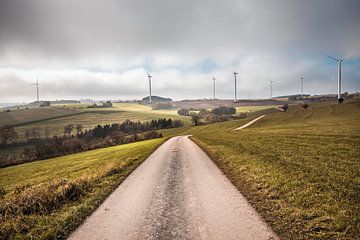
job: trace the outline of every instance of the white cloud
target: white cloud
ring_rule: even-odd
[[[212,76],[217,78],[218,97],[232,98],[233,70],[239,71],[239,97],[268,97],[268,79],[275,80],[274,93],[280,95],[298,92],[299,77],[304,76],[306,80],[305,90],[311,93],[336,92],[336,66],[325,58],[325,54],[342,54],[351,53],[358,57],[360,53],[360,15],[360,2],[356,0],[289,1],[285,0],[229,1],[214,0],[206,1],[173,1],[155,0],[150,2],[141,0],[103,1],[56,0],[52,1],[31,0],[27,1],[5,0],[0,2],[0,102],[33,100],[34,88],[28,85],[40,75],[42,97],[47,98],[141,98],[147,94],[146,71],[151,71],[154,76],[154,93],[178,99],[211,97]],[[360,61],[344,66],[344,91],[359,91]],[[204,66],[210,61],[210,66]]]

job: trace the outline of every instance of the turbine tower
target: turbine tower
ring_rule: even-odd
[[[234,84],[235,82],[234,88],[235,86],[234,93],[234,101],[236,104],[237,100],[237,80],[236,76],[238,73],[234,71],[233,75],[234,73]]]
[[[302,76],[301,78],[301,98],[303,98],[303,82],[304,78]]]
[[[151,105],[152,101],[152,84],[151,79],[152,77],[149,73],[148,71],[147,74],[149,82],[149,102]]]
[[[213,77],[213,98],[215,101],[216,94],[215,96],[216,87],[216,83],[215,85],[216,79],[217,78]]]
[[[349,58],[350,57],[352,56],[348,56],[344,58],[336,58],[331,56],[327,56],[331,59],[337,61],[338,65],[338,103],[342,103],[343,101],[343,100],[341,96],[341,65],[344,60]]]
[[[274,82],[276,81],[269,80],[270,84],[270,96],[272,100],[273,96],[273,88],[272,85],[273,87],[273,82]]]
[[[30,84],[31,85],[35,85],[37,90],[37,102],[39,102],[39,77],[37,77],[37,79],[36,83]]]

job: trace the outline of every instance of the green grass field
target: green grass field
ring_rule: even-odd
[[[192,139],[200,145],[234,184],[247,198],[263,217],[283,239],[359,239],[360,221],[360,101],[347,101],[343,104],[327,103],[311,104],[310,109],[303,109],[299,106],[289,106],[289,112],[280,112],[272,108],[248,113],[247,119],[187,128],[161,130],[166,137],[182,134],[192,134]],[[9,211],[8,215],[2,219],[1,235],[17,233],[19,238],[30,238],[38,234],[44,238],[51,238],[57,234],[64,237],[82,221],[153,149],[164,141],[163,139],[153,140],[86,152],[59,158],[0,169],[0,186],[6,193],[1,202],[1,212]],[[141,115],[155,112],[142,105],[136,106],[124,105],[117,110]],[[267,116],[248,128],[235,132],[231,131],[263,113]],[[64,188],[76,197],[68,199],[61,196],[47,196],[48,192],[64,192]],[[29,200],[38,195],[42,208]],[[52,199],[60,199],[61,204],[57,206]],[[5,207],[5,201],[10,202],[12,207]],[[39,209],[34,212],[28,213],[29,209]],[[175,114],[174,110],[169,110],[169,114]]]
[[[20,139],[25,139],[25,132],[30,129],[35,128],[39,129],[41,136],[45,137],[45,131],[47,131],[50,136],[63,134],[64,126],[71,124],[81,124],[86,128],[91,128],[99,124],[105,124],[118,123],[128,119],[135,121],[149,121],[153,119],[164,118],[169,118],[182,120],[187,127],[191,124],[190,117],[180,116],[176,113],[178,109],[160,110],[152,110],[150,106],[134,103],[114,103],[112,108],[87,108],[88,104],[62,104],[44,108],[35,108],[16,110],[9,112],[0,112],[0,124],[11,124],[16,125],[16,130]],[[242,107],[237,107],[237,112],[251,112],[271,108],[274,106],[244,106]]]
[[[125,177],[143,161],[155,148],[166,140],[163,138],[100,149],[72,155],[0,169],[0,186],[1,190],[0,207],[0,239],[63,239],[75,228],[123,181]]]
[[[19,135],[19,139],[24,139],[26,131],[33,128],[39,129],[41,136],[45,136],[45,132],[47,129],[49,136],[63,134],[64,128],[66,125],[73,124],[81,124],[86,128],[91,128],[99,124],[106,124],[119,123],[129,119],[133,121],[149,121],[153,119],[166,118],[178,119],[184,122],[185,126],[191,124],[189,117],[179,116],[176,109],[166,110],[152,110],[150,106],[133,103],[115,103],[112,108],[85,108],[89,105],[83,104],[56,105],[51,108],[41,108],[15,111],[10,113],[19,115],[23,120],[22,124],[16,127],[16,131]],[[49,117],[48,110],[54,112],[60,112],[65,113],[56,115],[54,114]],[[22,116],[25,112],[22,111],[33,111],[33,113]],[[1,119],[1,115],[8,113],[0,113],[0,121]]]
[[[250,112],[258,111],[271,108],[278,107],[275,105],[271,106],[246,106],[236,107],[236,113],[245,112],[247,113]]]
[[[334,103],[325,103],[311,104],[310,108],[305,110],[297,106],[290,106],[289,112],[284,113],[276,111],[266,110],[255,113],[248,119],[195,127],[187,130],[176,129],[165,131],[164,135],[183,134],[193,134],[192,138],[212,157],[215,162],[247,198],[283,239],[360,239],[360,101],[355,102],[347,102],[341,105]],[[236,132],[230,131],[265,112],[270,114],[250,127]]]
[[[33,108],[25,109],[13,110],[9,112],[0,112],[0,125],[5,124],[10,124],[15,125],[24,124],[32,122],[34,122],[46,119],[51,119],[63,116],[72,115],[79,113],[80,112],[75,109],[68,108],[46,107],[42,107],[44,108]]]

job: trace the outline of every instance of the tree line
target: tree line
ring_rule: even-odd
[[[126,120],[121,123],[98,125],[93,128],[84,130],[83,125],[68,125],[64,127],[63,135],[50,137],[41,138],[40,133],[38,129],[29,129],[26,133],[27,140],[16,144],[19,146],[23,146],[24,150],[21,155],[16,157],[13,161],[7,161],[6,165],[10,165],[41,159],[45,159],[74,153],[88,150],[145,140],[162,137],[162,133],[157,133],[156,130],[180,127],[184,124],[179,120],[175,120],[162,118],[146,122],[134,121]],[[13,145],[17,137],[14,127],[10,125],[0,126],[0,134],[2,142],[2,147]],[[4,166],[4,163],[0,163],[0,166]]]
[[[198,125],[212,123],[216,122],[220,122],[237,119],[241,119],[246,118],[246,113],[240,113],[239,115],[235,115],[237,110],[233,107],[229,107],[221,106],[222,107],[215,108],[210,111],[206,109],[184,108],[179,109],[178,112],[179,115],[188,116],[190,116],[192,121],[193,125]]]

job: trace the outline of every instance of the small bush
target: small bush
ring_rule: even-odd
[[[288,104],[285,104],[280,108],[284,110],[284,112],[287,112],[289,107]]]
[[[306,103],[302,103],[301,106],[303,109],[307,109],[309,106],[310,105]]]
[[[155,138],[159,138],[159,134],[155,131],[149,131],[151,132],[146,132],[144,135],[145,140],[153,139]]]
[[[244,112],[240,112],[238,118],[241,119],[245,119],[247,116],[248,115]]]

